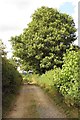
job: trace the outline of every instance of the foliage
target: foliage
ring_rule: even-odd
[[[3,111],[3,115],[4,115],[10,106],[10,105],[13,100],[14,96],[17,92],[20,87],[20,86],[22,82],[22,77],[19,73],[15,67],[12,63],[11,64],[9,60],[7,60],[4,56],[2,59],[2,96],[3,100],[2,98]]]
[[[57,106],[63,108],[63,109],[65,113],[68,118],[76,118],[78,115],[78,108],[75,106],[69,106],[68,102],[67,104],[68,100],[67,98],[65,102],[64,97],[59,90],[59,86],[58,88],[57,85],[54,83],[59,82],[57,81],[61,79],[59,79],[61,75],[61,69],[59,68],[54,68],[54,70],[51,70],[42,75],[38,76],[36,79],[38,85],[45,90],[45,92],[49,93],[48,94],[52,99],[53,100],[55,101],[56,105],[59,105]]]
[[[28,74],[24,75],[22,75],[23,77],[24,84],[26,81],[27,83],[32,81],[31,78],[32,80],[32,75]]]
[[[42,75],[40,77],[38,81],[38,84],[42,87],[46,89],[50,89],[50,87],[53,91],[54,94],[54,88],[56,88],[56,89],[64,98],[65,103],[69,106],[71,105],[71,106],[75,105],[73,106],[79,106],[80,104],[80,89],[79,91],[80,87],[79,89],[80,85],[80,50],[76,51],[70,50],[72,51],[68,50],[67,49],[66,55],[65,53],[63,58],[64,60],[64,64],[62,65],[62,69],[58,68],[55,67],[53,70],[49,71]]]
[[[42,7],[38,9],[37,9],[33,15],[32,16],[32,20],[28,25],[28,27],[24,29],[23,33],[19,36],[12,37],[11,40],[14,52],[14,55],[22,59],[24,66],[27,62],[27,67],[28,65],[29,69],[33,69],[36,73],[45,73],[45,72],[54,68],[54,65],[58,66],[56,67],[61,67],[63,62],[62,61],[63,53],[65,53],[66,49],[69,48],[70,44],[76,39],[75,31],[76,33],[75,25],[73,20],[72,17],[66,14],[61,13],[55,9],[46,7]]]
[[[6,56],[5,48],[6,48],[1,39],[0,40],[0,56],[4,56],[2,57]]]
[[[3,91],[4,93],[9,92],[14,92],[19,85],[20,85],[22,81],[22,77],[21,76],[17,70],[14,66],[14,65],[10,63],[10,61],[5,58],[2,58],[2,77]]]
[[[39,80],[37,81],[39,85],[40,84],[40,86],[45,88],[51,88],[52,89],[53,86],[54,86],[54,82],[53,82],[53,79],[55,81],[55,75],[57,79],[58,75],[57,73],[59,73],[59,71],[60,69],[58,70],[58,69],[51,70],[46,72],[46,73],[41,75],[39,78]],[[56,75],[57,75],[57,76]]]
[[[27,75],[23,75],[23,79],[24,83],[27,82],[29,84],[33,84],[38,85],[37,82],[37,81],[39,77],[39,75],[37,74],[31,74],[27,73]]]
[[[80,92],[79,94],[80,90],[79,92],[80,87],[79,89],[80,83],[80,51],[76,52],[75,51],[71,51],[67,50],[67,52],[64,56],[64,63],[62,67],[60,78],[57,82],[56,80],[56,85],[59,89],[59,90],[64,97],[65,99],[65,103],[66,101],[68,105],[75,105],[73,104],[78,105],[80,104]]]

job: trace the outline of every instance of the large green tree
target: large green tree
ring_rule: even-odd
[[[54,65],[58,66],[56,67],[61,67],[63,62],[62,63],[63,53],[65,53],[66,49],[70,47],[70,44],[75,41],[76,37],[75,33],[76,31],[75,24],[72,17],[66,14],[61,13],[55,9],[46,7],[42,7],[36,10],[32,16],[32,21],[29,23],[27,28],[25,28],[23,32],[20,36],[12,37],[11,40],[14,51],[14,55],[15,55],[20,58],[26,63],[33,69],[39,73],[43,73],[48,70],[53,69]]]

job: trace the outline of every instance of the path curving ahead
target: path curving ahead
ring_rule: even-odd
[[[62,110],[57,107],[59,106],[56,106],[56,105],[49,97],[40,87],[33,85],[23,85],[21,91],[20,89],[20,94],[18,96],[14,105],[14,106],[10,112],[9,110],[8,116],[7,114],[6,118],[66,118],[66,116],[63,112],[62,114]]]

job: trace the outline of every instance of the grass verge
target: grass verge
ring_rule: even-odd
[[[16,100],[18,95],[19,95],[19,92],[21,88],[21,85],[18,89],[17,87],[17,91],[18,92],[5,94],[2,98],[2,118],[5,118],[8,113],[12,108],[12,107],[14,104]]]
[[[52,91],[52,89],[48,89],[47,87],[47,90],[45,86],[45,88],[43,87],[41,87],[44,91],[45,92],[47,93],[49,97],[53,100],[58,107],[62,109],[60,110],[64,110],[62,111],[66,114],[67,118],[78,118],[79,113],[78,112],[78,108],[77,108],[73,106],[67,106],[67,105],[64,101],[64,97],[59,93],[57,92],[55,88],[54,87]]]

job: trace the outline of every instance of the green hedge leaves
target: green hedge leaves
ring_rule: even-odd
[[[69,106],[71,105],[71,106],[75,105],[73,106],[79,106],[80,102],[80,87],[79,89],[80,83],[80,51],[73,51],[67,50],[67,51],[63,58],[64,63],[61,70],[61,68],[56,68],[56,67],[52,70],[47,72],[44,74],[40,76],[39,80],[39,84],[46,88],[48,87],[48,88],[52,87],[50,88],[53,89],[55,87],[58,92],[60,92],[64,98],[65,103]]]

